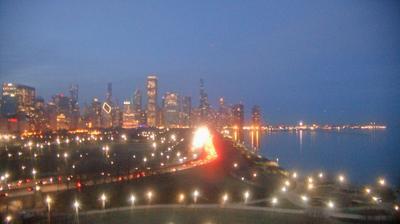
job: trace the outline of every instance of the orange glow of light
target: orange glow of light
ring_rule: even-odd
[[[212,160],[218,157],[217,153],[214,146],[212,139],[212,135],[207,127],[199,127],[195,132],[192,145],[194,151],[195,150],[202,148],[206,154],[206,160]]]

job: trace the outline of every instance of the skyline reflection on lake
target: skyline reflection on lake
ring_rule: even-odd
[[[400,181],[400,157],[397,146],[400,145],[400,132],[398,127],[390,127],[385,130],[354,130],[332,131],[289,131],[271,132],[245,131],[245,141],[248,146],[255,150],[260,150],[260,154],[272,160],[278,160],[280,165],[285,169],[290,170],[296,170],[303,173],[309,174],[313,172],[325,171],[332,175],[336,175],[342,173],[349,177],[350,181],[357,184],[375,183],[378,177],[385,177],[394,185],[398,185]]]

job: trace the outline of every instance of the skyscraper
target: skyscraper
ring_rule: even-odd
[[[244,116],[244,108],[243,104],[239,103],[240,104],[235,104],[232,108],[233,121],[232,123],[234,131],[234,137],[236,141],[242,142],[243,140],[243,134]]]
[[[179,122],[179,114],[180,110],[179,99],[178,94],[173,92],[168,92],[164,95],[163,100],[163,113],[164,123],[166,127],[170,127],[174,128],[175,127],[179,127],[180,123]]]
[[[30,116],[34,109],[34,105],[36,94],[35,88],[29,86],[11,83],[4,83],[2,89],[2,110],[3,114],[7,116],[12,115],[19,113],[23,113],[26,115]]]
[[[69,90],[70,94],[70,111],[71,121],[70,128],[73,129],[77,129],[79,124],[80,116],[80,112],[79,108],[78,99],[79,86],[77,85],[71,85]]]
[[[122,124],[122,128],[126,129],[130,129],[138,127],[138,121],[139,120],[135,119],[135,115],[131,102],[127,100],[123,102],[123,107]]]
[[[136,90],[135,91],[133,97],[133,109],[135,113],[140,113],[142,110],[142,94],[140,90],[138,89]]]
[[[252,125],[254,129],[260,129],[262,121],[261,118],[261,111],[259,106],[258,105],[254,105],[256,106],[253,106],[252,111]]]
[[[114,110],[113,112],[112,93],[112,83],[108,83],[107,86],[106,98],[105,103],[104,101],[102,105],[101,124],[102,128],[112,128],[113,126],[113,116]]]
[[[203,123],[208,121],[209,105],[208,100],[208,96],[206,92],[205,93],[204,80],[202,79],[200,79],[200,102],[199,106],[200,118],[200,122]]]
[[[183,127],[190,127],[191,125],[191,120],[192,106],[191,97],[189,96],[183,96],[182,99],[182,106],[180,118],[181,122],[180,122]]]
[[[53,101],[55,108],[55,117],[56,121],[55,126],[55,130],[68,130],[70,127],[71,121],[70,98],[62,94],[58,94],[58,95],[53,96]]]
[[[158,84],[157,77],[154,75],[149,75],[147,78],[147,125],[151,127],[156,127],[157,125],[157,102],[158,88]]]

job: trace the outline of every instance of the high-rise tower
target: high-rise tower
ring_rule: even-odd
[[[151,127],[153,127],[157,126],[157,102],[158,88],[158,84],[157,77],[154,75],[149,75],[147,78],[147,125]]]

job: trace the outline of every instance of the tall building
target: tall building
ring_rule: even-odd
[[[157,125],[157,105],[158,85],[158,81],[156,76],[155,75],[151,75],[147,77],[147,125],[151,127],[156,127]]]
[[[138,127],[139,122],[138,121],[135,116],[135,115],[131,101],[127,101],[129,100],[123,102],[123,107],[122,124],[122,128],[126,129],[130,129]]]
[[[202,79],[200,79],[200,102],[199,106],[200,118],[200,122],[203,123],[207,122],[208,120],[209,112],[209,108],[210,106],[208,100],[208,96],[205,90],[204,84],[204,80]]]
[[[171,128],[178,127],[180,126],[180,122],[179,115],[180,111],[179,98],[177,93],[172,92],[168,92],[164,95],[163,100],[163,119],[165,127],[169,127]]]
[[[107,102],[111,102],[112,100],[112,83],[108,83],[107,86],[106,100]]]
[[[55,115],[55,128],[53,125],[53,130],[66,130],[70,129],[71,121],[70,98],[62,94],[58,94],[58,95],[53,96],[52,100],[54,105],[55,113],[53,116]]]
[[[244,108],[243,104],[239,103],[240,104],[235,104],[232,108],[232,124],[234,131],[234,139],[237,141],[242,142],[243,140],[243,134],[244,116]]]
[[[18,113],[22,113],[26,115],[31,116],[31,114],[34,110],[34,106],[36,95],[35,88],[28,86],[19,84],[9,83],[3,83],[2,90],[2,114],[6,116],[10,116],[15,115]]]
[[[231,108],[228,106],[227,106],[223,97],[222,96],[219,100],[219,108],[217,114],[216,126],[220,129],[225,127],[229,127],[229,126],[231,122]]]
[[[135,91],[133,97],[133,109],[135,113],[140,113],[142,110],[142,94],[140,90],[138,89],[136,90]]]
[[[260,136],[262,122],[261,111],[260,107],[258,105],[254,105],[252,109],[252,120],[251,125],[252,123],[252,128],[250,132],[251,146],[256,150],[260,148],[260,142],[261,134]]]
[[[106,98],[105,103],[104,101],[102,105],[101,120],[101,127],[104,128],[112,128],[113,126],[113,115],[114,113],[113,108],[114,110],[112,99],[112,83],[108,83],[107,86]]]
[[[181,120],[180,122],[183,127],[190,127],[192,124],[191,120],[192,106],[191,97],[189,96],[183,96],[181,102],[182,102],[180,120]]]
[[[70,114],[71,118],[70,129],[77,129],[79,125],[80,119],[80,111],[79,107],[78,98],[79,86],[77,85],[71,85],[69,90],[70,94]]]
[[[260,129],[260,128],[262,124],[261,111],[259,106],[258,105],[254,105],[256,106],[253,106],[252,111],[252,125],[254,129]]]
[[[100,101],[96,98],[94,98],[89,108],[88,113],[88,119],[86,123],[86,127],[88,128],[95,129],[101,128],[101,121],[102,105]]]

